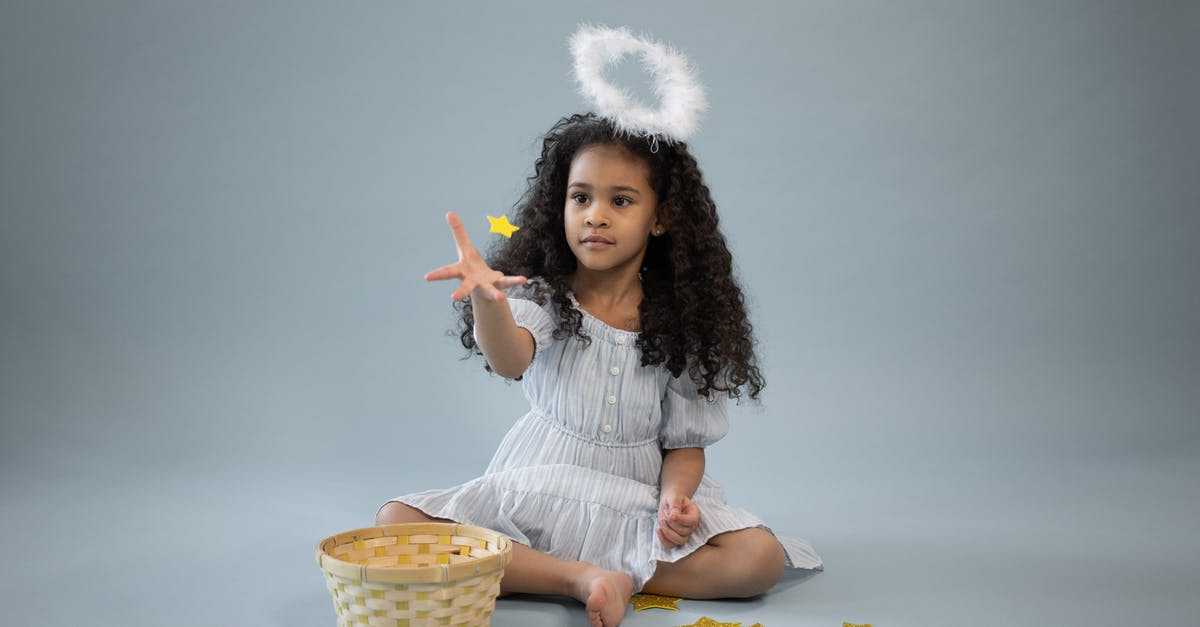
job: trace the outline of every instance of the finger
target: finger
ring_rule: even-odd
[[[668,518],[668,522],[674,526],[681,527],[694,527],[697,521],[696,517],[684,515],[674,515]]]
[[[461,252],[472,248],[467,232],[463,223],[455,212],[451,211],[446,214],[446,219],[451,229],[456,244]]]
[[[468,285],[466,281],[460,283],[456,290],[453,292],[451,297],[453,301],[460,301],[467,297],[472,292],[472,287]]]
[[[663,530],[660,528],[656,530],[656,534],[660,542],[665,546],[669,548],[673,547],[677,545],[669,540],[664,534]]]
[[[659,533],[673,545],[681,545],[686,541],[686,537],[677,533],[668,527],[659,527]]]
[[[693,514],[685,510],[679,509],[672,511],[669,517],[669,520],[677,522],[685,522],[693,518]]]
[[[425,280],[432,281],[445,280],[455,278],[462,278],[463,274],[459,264],[455,263],[438,268],[429,272],[425,276]]]
[[[687,537],[692,531],[694,526],[684,523],[671,521],[673,522],[668,522],[667,527],[676,534],[681,537]]]
[[[509,288],[524,284],[527,282],[527,278],[523,276],[505,276],[495,282],[495,285],[499,288]]]

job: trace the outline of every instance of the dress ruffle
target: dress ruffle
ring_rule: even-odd
[[[720,533],[755,527],[769,528],[755,515],[726,503],[723,489],[706,475],[692,500],[701,508],[700,524],[684,545],[670,549],[656,539],[658,487],[567,463],[512,469],[488,474],[454,488],[427,491],[395,498],[432,516],[494,529],[525,545],[562,559],[586,561],[602,568],[630,574],[638,591],[653,574],[659,561],[674,562],[686,557]],[[780,538],[792,568],[821,569],[821,559],[806,541],[795,538]]]

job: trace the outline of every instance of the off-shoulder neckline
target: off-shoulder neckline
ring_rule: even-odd
[[[595,316],[582,307],[572,291],[568,290],[567,295],[574,307],[583,315],[584,319],[590,321],[604,330],[612,334],[617,334],[627,336],[635,337],[639,336],[640,332],[626,330],[614,327]]]

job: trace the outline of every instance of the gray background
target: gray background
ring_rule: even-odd
[[[560,116],[587,108],[572,86],[565,40],[580,21],[632,26],[681,47],[700,69],[713,103],[692,146],[718,203],[752,311],[769,385],[762,404],[735,407],[732,434],[710,451],[710,469],[736,500],[783,532],[811,539],[828,568],[749,603],[684,603],[680,612],[644,611],[627,625],[679,625],[705,615],[764,625],[1069,625],[1194,624],[1199,614],[1200,414],[1200,123],[1200,10],[1195,2],[985,2],[537,3],[3,2],[0,7],[0,517],[5,543],[0,589],[5,624],[333,625],[333,612],[312,554],[319,538],[370,523],[377,505],[395,494],[458,483],[479,474],[506,427],[526,408],[520,390],[459,359],[447,284],[424,284],[423,272],[454,259],[443,212],[458,210],[478,244],[491,241],[484,215],[506,213],[523,188],[539,135]],[[569,601],[501,600],[495,625],[580,624],[583,612]]]

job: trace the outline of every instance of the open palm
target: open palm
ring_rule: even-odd
[[[447,212],[446,219],[452,231],[458,253],[459,261],[436,269],[427,273],[424,278],[429,282],[459,278],[460,283],[452,295],[453,301],[459,301],[470,295],[494,301],[503,301],[506,295],[500,290],[525,283],[527,278],[521,276],[508,276],[489,267],[484,259],[470,241],[461,219],[453,212]]]

